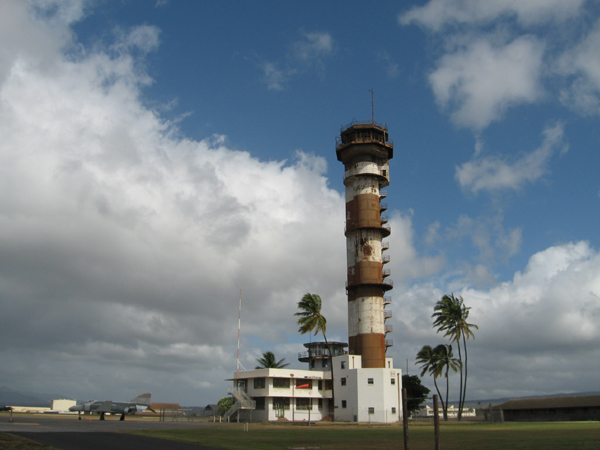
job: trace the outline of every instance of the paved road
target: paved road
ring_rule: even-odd
[[[206,447],[166,440],[120,433],[115,433],[119,431],[140,430],[183,429],[206,428],[216,426],[238,427],[242,425],[199,422],[162,422],[144,419],[127,419],[122,422],[118,420],[112,420],[99,421],[96,415],[91,419],[78,421],[76,417],[62,416],[21,416],[15,415],[13,423],[8,422],[8,416],[0,417],[0,431],[8,432],[63,450],[104,450],[108,448],[112,450],[130,450],[134,448],[144,448],[144,450],[215,450]]]
[[[213,448],[197,446],[193,444],[134,435],[110,432],[15,432],[13,434],[62,450],[129,450],[133,449],[156,450],[218,450]]]

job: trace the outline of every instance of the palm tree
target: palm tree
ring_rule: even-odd
[[[417,364],[422,364],[421,378],[426,373],[433,375],[435,387],[442,405],[443,413],[443,418],[446,422],[448,419],[449,383],[449,369],[457,372],[460,365],[460,361],[454,357],[451,345],[440,344],[434,348],[426,344],[417,354]],[[441,394],[437,382],[437,378],[443,374],[446,379],[446,397],[445,401]]]
[[[334,421],[335,404],[334,397],[334,376],[332,358],[332,352],[326,337],[326,319],[321,313],[322,301],[319,295],[307,293],[302,298],[297,304],[299,312],[295,313],[295,316],[301,316],[296,323],[300,326],[299,331],[302,334],[310,333],[315,330],[314,334],[315,336],[320,332],[322,333],[329,352],[329,365],[331,369],[332,387],[332,401],[334,405],[332,412],[332,421]]]
[[[467,365],[468,359],[466,340],[474,336],[471,328],[478,329],[478,325],[467,323],[470,307],[466,307],[461,296],[455,297],[452,293],[451,296],[445,295],[436,303],[432,317],[435,318],[433,325],[437,328],[437,333],[444,331],[444,337],[449,337],[450,341],[457,343],[460,364],[460,380],[459,403],[458,420],[461,420],[463,410],[466,397],[466,392],[468,369]],[[463,364],[462,351],[464,348],[464,362]],[[464,368],[464,380],[463,377],[463,366]]]
[[[277,361],[273,352],[269,351],[263,353],[263,357],[256,359],[260,366],[256,366],[256,369],[269,368],[283,368],[289,365],[289,363],[284,364],[285,358],[280,359],[282,360]]]
[[[437,354],[431,346],[425,345],[417,354],[417,364],[421,364],[422,371],[420,375],[422,378],[427,373],[431,374],[434,379],[434,384],[439,398],[441,402],[445,420],[447,420],[446,407],[437,383],[437,379],[441,372]]]
[[[452,347],[451,345],[443,344],[439,344],[433,351],[438,362],[438,368],[441,373],[443,370],[446,381],[446,408],[444,411],[444,420],[448,420],[447,411],[449,403],[449,370],[452,369],[456,373],[461,366],[460,360],[454,357]]]

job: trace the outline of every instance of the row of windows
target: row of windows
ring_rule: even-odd
[[[295,399],[295,406],[296,410],[312,410],[315,405],[320,409],[323,409],[323,399],[299,398]],[[273,410],[290,410],[290,398],[286,397],[273,397]],[[256,409],[261,409],[265,410],[265,398],[255,398],[256,402]],[[259,402],[261,407],[259,408]]]
[[[375,412],[375,408],[373,407],[369,407],[368,409],[368,413],[370,414],[374,414]],[[342,400],[342,408],[347,408],[347,402],[346,400]],[[392,414],[396,414],[396,407],[392,407],[391,410]]]
[[[347,385],[347,379],[344,377],[340,379],[342,387]],[[367,384],[370,385],[374,385],[374,379],[372,378],[368,378],[367,380]],[[396,384],[396,380],[395,378],[391,378],[391,384],[394,385]]]
[[[289,389],[291,385],[291,380],[288,378],[273,378],[273,388]],[[313,379],[306,379],[300,378],[295,380],[295,389],[313,389]],[[325,386],[325,390],[331,390],[332,386],[332,380],[316,380],[317,384],[318,390],[323,390],[323,385]],[[254,389],[264,389],[266,386],[266,378],[263,377],[259,378],[254,378]]]

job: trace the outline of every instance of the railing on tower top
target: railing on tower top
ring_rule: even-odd
[[[349,124],[344,126],[343,124],[341,127],[341,132],[343,132],[353,126],[358,125],[374,125],[381,128],[387,130],[387,124],[385,123],[381,123],[373,120],[361,121],[355,119]]]

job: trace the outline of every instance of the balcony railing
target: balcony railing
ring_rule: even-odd
[[[384,310],[383,315],[384,313],[384,320],[387,319],[391,318],[392,316],[392,311],[390,310]]]
[[[391,339],[386,339],[385,341],[385,345],[386,347],[390,347],[393,346],[393,340]]]
[[[382,242],[381,246],[382,250],[382,251],[387,250],[390,248],[389,242]]]
[[[380,211],[383,211],[388,209],[388,204],[384,202],[383,202],[381,203],[380,204]]]
[[[385,333],[389,333],[393,331],[393,325],[385,325],[384,328]]]
[[[390,256],[388,255],[382,257],[382,264],[385,264],[390,262]]]
[[[322,358],[329,357],[329,349],[311,349],[313,350],[298,353],[298,359],[317,358]],[[340,356],[345,355],[345,350],[341,349],[337,350],[334,347],[332,350],[333,356]]]
[[[380,199],[386,198],[387,196],[387,190],[381,190],[380,189],[379,194]]]
[[[387,277],[391,275],[391,270],[389,269],[383,269],[382,272],[382,277]]]
[[[391,304],[392,300],[390,296],[384,296],[383,299],[383,304],[386,305]]]
[[[382,215],[381,214],[380,219],[382,225],[386,223],[388,223],[389,219],[388,216]]]

